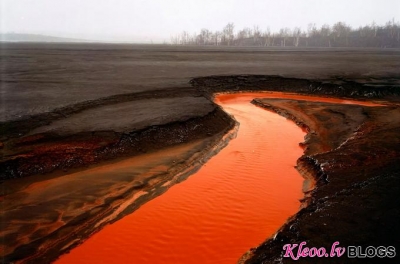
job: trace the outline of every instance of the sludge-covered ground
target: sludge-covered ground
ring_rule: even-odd
[[[53,133],[33,137],[29,133],[44,126],[72,118],[85,111],[124,102],[150,99],[148,105],[158,105],[154,99],[186,97],[196,103],[218,91],[269,90],[357,98],[365,100],[388,100],[394,102],[391,108],[382,109],[380,114],[368,113],[377,117],[363,127],[369,136],[360,139],[364,147],[349,147],[354,163],[339,162],[341,170],[331,167],[339,179],[361,164],[367,164],[363,168],[363,178],[351,184],[357,186],[377,186],[368,180],[378,175],[390,175],[387,182],[378,186],[391,187],[385,195],[370,187],[371,195],[378,195],[377,203],[368,206],[369,210],[377,210],[377,214],[383,212],[376,208],[395,208],[396,199],[388,200],[399,185],[396,176],[398,157],[396,127],[380,130],[375,127],[386,127],[386,123],[373,124],[386,119],[388,124],[396,114],[399,89],[399,52],[395,50],[344,50],[340,49],[324,50],[278,50],[205,48],[104,45],[6,44],[2,58],[2,102],[1,145],[2,173],[9,172],[3,179],[24,176],[13,171],[25,172],[39,181],[51,177],[43,172],[51,172],[63,175],[83,166],[120,157],[151,152],[163,146],[149,142],[168,142],[172,145],[203,139],[224,131],[232,125],[228,118],[218,126],[214,126],[223,114],[216,110],[203,112],[205,105],[200,103],[193,110],[194,116],[180,119],[167,112],[165,119],[156,112],[149,114],[148,120],[165,120],[169,123],[164,127],[157,123],[137,132],[119,133],[110,124],[110,129],[79,134],[61,139],[66,141],[60,147],[46,146],[46,142],[57,142],[61,138]],[[379,223],[390,223],[399,217],[394,209],[388,215],[375,217]],[[387,232],[386,226],[376,231],[382,234],[381,242],[386,237],[397,235],[399,231]],[[3,201],[7,201],[6,196],[14,189],[6,187],[11,182],[6,180],[1,183],[4,194]],[[32,255],[37,245],[20,248],[25,256]],[[336,232],[337,228],[332,224],[345,222],[328,217],[331,222],[332,229],[325,232]],[[32,159],[31,163],[14,159],[13,151],[25,158]],[[374,144],[387,148],[382,152],[374,153]],[[331,156],[326,154],[318,157],[327,164]],[[327,109],[320,119],[326,115],[342,116]],[[344,183],[342,188],[352,193],[358,193]],[[350,214],[350,223],[355,218],[362,219],[362,215]],[[386,182],[385,177],[376,177],[377,183]],[[319,236],[319,232],[308,232],[316,240]],[[339,160],[344,154],[334,152],[335,158]],[[372,230],[370,224],[361,225],[367,230]],[[281,254],[277,246],[271,254]],[[315,163],[315,159],[308,159],[304,164]],[[139,138],[139,142],[148,142],[143,146],[134,142]],[[37,150],[43,150],[44,156],[37,155]],[[328,181],[332,174],[321,178]],[[261,257],[267,255],[260,248]],[[107,117],[118,119],[118,114]],[[11,220],[7,217],[3,217],[5,223]],[[387,161],[375,157],[388,157]],[[209,75],[214,77],[193,78]],[[68,124],[66,130],[75,125]],[[338,204],[338,215],[342,207]],[[209,125],[197,126],[203,122]],[[360,201],[360,208],[366,203]],[[270,76],[278,74],[286,77]],[[60,158],[56,166],[57,154]],[[327,191],[332,185],[327,184]],[[342,235],[349,238],[353,235]],[[33,229],[27,225],[25,229]]]

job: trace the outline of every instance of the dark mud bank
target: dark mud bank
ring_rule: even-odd
[[[18,178],[37,174],[41,174],[81,167],[107,160],[137,155],[175,145],[209,137],[232,128],[234,121],[218,107],[204,99],[199,105],[194,104],[199,100],[194,97],[186,97],[186,105],[176,108],[172,114],[170,103],[183,102],[175,99],[161,98],[162,102],[169,100],[165,106],[166,112],[159,108],[148,117],[142,112],[132,118],[128,111],[126,119],[117,113],[115,119],[110,109],[124,103],[112,104],[105,110],[107,120],[92,125],[98,127],[91,130],[91,124],[84,124],[96,118],[100,111],[80,116],[78,111],[73,115],[64,117],[64,119],[48,120],[49,125],[40,127],[38,122],[30,122],[29,127],[21,137],[15,130],[3,144],[1,151],[3,155],[0,162],[0,179]],[[150,107],[160,107],[150,100]],[[125,111],[133,109],[123,109],[120,111]],[[39,125],[39,129],[33,129]],[[113,123],[108,126],[107,122]],[[90,109],[85,112],[93,111]],[[84,109],[80,112],[85,113]]]
[[[344,263],[356,263],[365,261],[365,259],[331,258],[327,259],[301,258],[297,261],[284,257],[283,245],[306,242],[308,247],[324,247],[329,249],[336,240],[343,246],[360,246],[364,249],[368,246],[393,246],[397,249],[400,245],[398,220],[400,220],[400,202],[397,196],[400,190],[400,133],[400,108],[395,106],[369,107],[350,105],[343,105],[276,99],[255,99],[252,103],[275,112],[292,120],[307,130],[305,154],[297,161],[297,169],[306,178],[312,178],[316,181],[314,188],[308,192],[304,201],[305,206],[278,231],[275,236],[244,255],[240,263]],[[393,258],[385,260],[397,262]],[[381,263],[383,259],[374,259]]]
[[[308,132],[304,146],[304,155],[298,160],[297,169],[306,180],[305,193],[303,208],[280,229],[273,238],[267,240],[260,246],[247,252],[239,262],[244,263],[344,263],[358,263],[364,259],[331,258],[327,259],[305,258],[295,261],[289,258],[283,258],[283,245],[290,243],[307,242],[307,247],[324,247],[328,249],[338,240],[341,246],[357,245],[365,248],[369,246],[393,246],[400,248],[400,230],[397,223],[400,219],[400,200],[396,198],[400,190],[400,116],[400,88],[397,81],[399,77],[376,80],[369,78],[357,82],[339,77],[326,80],[310,80],[277,76],[247,75],[211,76],[192,79],[191,84],[203,92],[206,97],[211,97],[214,92],[266,91],[292,92],[308,95],[317,95],[347,99],[367,100],[380,100],[387,106],[375,107],[314,103],[302,101],[268,100],[253,100],[254,104],[266,108],[290,119]],[[387,259],[389,262],[397,260]]]
[[[106,164],[86,170],[48,179],[44,176],[40,175],[15,180],[3,181],[3,211],[0,218],[8,220],[4,224],[0,246],[4,251],[1,263],[12,263],[16,261],[23,263],[50,263],[72,248],[78,245],[105,226],[131,213],[147,202],[162,194],[175,184],[184,180],[200,168],[208,159],[214,155],[229,142],[230,138],[236,136],[235,123],[227,114],[217,107],[205,116],[146,129],[136,132],[109,152],[114,156],[100,156],[98,161],[126,156],[134,156],[145,151],[150,152],[139,156],[131,165],[132,159],[126,159],[116,163]],[[43,152],[49,159],[49,170],[54,169],[55,161],[62,161],[63,155],[81,159],[89,157],[88,163],[93,161],[92,157],[98,157],[97,149],[88,147],[84,155],[80,152],[67,151],[62,147],[58,152]],[[64,146],[59,140],[54,142],[54,146]],[[147,166],[160,168],[149,171]],[[66,137],[66,144],[71,144],[71,140]],[[176,150],[187,146],[188,150]],[[29,162],[33,166],[34,155]],[[79,140],[85,141],[83,136]],[[41,184],[45,186],[41,189]]]
[[[309,130],[305,153],[298,163],[298,170],[306,177],[316,179],[316,188],[308,194],[307,202],[308,206],[302,209],[270,240],[251,252],[247,258],[247,263],[269,263],[282,260],[282,246],[286,243],[308,242],[309,246],[328,247],[337,240],[343,245],[399,245],[399,201],[396,197],[399,192],[400,161],[399,116],[400,88],[389,80],[383,80],[378,84],[358,83],[337,78],[325,81],[316,81],[275,76],[249,75],[233,76],[211,76],[192,79],[192,87],[167,89],[159,92],[145,92],[139,95],[119,95],[66,107],[52,112],[23,118],[0,124],[1,135],[0,144],[1,157],[0,170],[2,180],[83,167],[95,163],[144,153],[183,143],[218,135],[214,140],[220,140],[222,135],[234,126],[234,119],[210,102],[212,109],[200,115],[182,118],[162,124],[150,125],[139,130],[112,131],[85,131],[65,135],[49,132],[30,135],[30,131],[104,105],[112,107],[116,103],[158,98],[172,98],[183,96],[197,98],[210,97],[217,92],[266,91],[296,92],[306,94],[363,99],[378,99],[388,101],[388,106],[373,108],[335,107],[297,102],[276,104],[259,101],[258,104],[288,117]],[[48,237],[43,237],[30,244],[17,246],[14,252],[5,257],[7,261],[20,260],[38,253],[36,260],[50,261],[74,245],[69,244],[76,238],[79,242],[101,228],[93,226],[106,216],[100,214],[88,222],[88,215],[78,216],[64,229],[60,230]],[[76,228],[73,236],[43,252],[37,251],[48,239],[56,241],[61,236]],[[310,121],[299,117],[295,111],[303,111],[304,116],[311,116]],[[323,133],[312,127],[312,121],[325,129]],[[152,198],[153,194],[141,201],[140,205]],[[358,120],[351,120],[351,116],[357,116]]]
[[[199,114],[184,118],[180,117],[171,118],[168,122],[143,125],[142,129],[127,129],[123,131],[115,131],[113,125],[106,129],[91,131],[80,131],[68,134],[49,131],[45,133],[28,134],[37,129],[65,119],[69,119],[86,111],[107,106],[111,108],[117,104],[150,100],[160,100],[185,96],[195,98],[202,98],[201,95],[210,98],[214,92],[230,92],[251,90],[256,91],[276,91],[364,99],[372,98],[400,102],[400,88],[390,79],[375,81],[373,85],[366,83],[358,83],[337,78],[333,80],[317,81],[276,76],[252,75],[236,75],[234,76],[214,76],[194,78],[190,82],[193,87],[181,88],[172,88],[156,91],[118,95],[85,102],[65,107],[46,113],[23,117],[19,119],[0,123],[0,179],[16,178],[72,168],[77,168],[123,156],[130,156],[215,134],[225,127],[228,121],[220,118],[224,115],[218,108],[211,115]],[[65,127],[76,126],[72,123]],[[201,106],[196,109],[205,109]]]
[[[82,102],[54,109],[52,111],[36,114],[24,116],[12,120],[0,122],[0,141],[6,141],[10,138],[19,137],[38,127],[50,124],[50,123],[58,120],[67,118],[80,112],[102,106],[126,102],[162,98],[173,98],[179,96],[191,96],[196,97],[201,96],[200,92],[190,86],[186,88],[171,88],[160,90],[156,90],[149,92],[148,91],[114,95],[112,96]]]
[[[194,78],[189,82],[195,87],[207,94],[215,92],[223,92],[244,91],[248,90],[257,91],[269,91],[292,92],[313,95],[321,95],[337,97],[344,97],[360,99],[389,99],[400,103],[400,87],[395,81],[390,78],[385,79],[381,79],[372,83],[370,78],[366,79],[362,82],[357,82],[339,77],[333,79],[321,80],[311,80],[295,78],[288,78],[280,76],[252,75],[227,75],[225,76],[211,76]]]

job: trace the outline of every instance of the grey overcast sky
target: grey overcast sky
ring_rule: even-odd
[[[339,21],[345,22],[353,27],[368,24],[374,21],[378,24],[383,24],[392,19],[399,22],[400,14],[400,0],[66,0],[0,0],[0,20],[1,32],[28,33],[80,38],[96,40],[153,42],[169,41],[171,35],[177,34],[185,30],[191,33],[199,32],[202,27],[213,31],[220,30],[229,22],[233,22],[236,30],[257,25],[263,30],[270,26],[271,31],[277,31],[281,28],[287,27],[291,28],[300,27],[306,31],[308,23],[314,23],[319,27],[326,23],[331,25]]]

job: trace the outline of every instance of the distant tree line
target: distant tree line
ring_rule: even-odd
[[[228,23],[222,30],[213,32],[207,29],[201,29],[199,34],[194,34],[184,31],[180,34],[171,37],[171,44],[178,45],[199,45],[244,46],[287,47],[368,47],[391,48],[400,48],[400,24],[393,19],[381,26],[374,23],[356,28],[352,28],[344,22],[337,22],[332,26],[325,24],[319,28],[313,23],[309,24],[307,30],[305,31],[298,27],[292,29],[288,28],[279,29],[279,32],[273,32],[268,28],[263,31],[257,26],[242,29],[236,32],[234,23]]]

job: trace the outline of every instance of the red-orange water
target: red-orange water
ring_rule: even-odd
[[[105,228],[68,254],[59,258],[58,263],[226,263],[236,263],[239,257],[250,248],[256,246],[273,234],[292,215],[298,211],[300,205],[299,201],[303,196],[301,191],[303,179],[295,169],[296,160],[303,154],[298,144],[303,141],[304,132],[293,123],[280,116],[250,104],[251,99],[258,97],[288,97],[278,93],[271,94],[261,93],[219,94],[214,100],[240,123],[237,138],[231,141],[228,146],[210,160],[196,173],[187,180],[174,186],[163,195],[147,203],[132,214]],[[311,99],[307,97],[289,95],[294,99]],[[339,102],[335,99],[328,99],[327,102]]]

